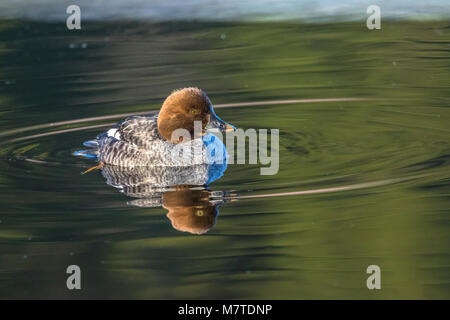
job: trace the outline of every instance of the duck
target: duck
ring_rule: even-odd
[[[219,118],[216,114],[210,99],[204,91],[196,87],[189,87],[175,90],[165,99],[158,113],[144,116],[134,116],[124,119],[108,130],[97,136],[94,140],[89,140],[82,144],[90,149],[78,151],[74,155],[89,157],[98,159],[99,164],[87,170],[83,174],[95,169],[101,169],[105,164],[123,167],[146,167],[150,166],[173,167],[181,167],[215,163],[226,164],[228,155],[222,141],[214,133],[223,133],[236,130],[236,128]]]

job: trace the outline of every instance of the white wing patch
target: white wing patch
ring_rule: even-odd
[[[113,137],[118,140],[122,140],[121,139],[120,133],[117,128],[112,128],[107,131],[107,135],[110,137]]]

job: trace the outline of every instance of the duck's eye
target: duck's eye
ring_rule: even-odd
[[[196,115],[198,113],[197,109],[192,109],[191,112],[191,114]]]
[[[203,216],[204,212],[203,214],[203,210],[196,210],[195,215],[198,216]]]

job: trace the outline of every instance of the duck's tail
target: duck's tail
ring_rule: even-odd
[[[99,142],[96,138],[95,140],[89,140],[84,142],[83,144],[85,147],[94,148],[98,148],[99,146]]]
[[[74,152],[73,155],[88,158],[94,158],[98,159],[99,155],[100,145],[98,140],[90,140],[83,143],[84,146],[89,148],[91,149],[79,150]],[[104,165],[101,161],[99,164],[83,172],[82,174],[85,174],[93,170],[102,168]]]
[[[84,146],[89,148],[91,149],[79,150],[74,152],[73,155],[88,158],[98,158],[99,152],[99,147],[100,145],[98,140],[90,140],[83,143]]]

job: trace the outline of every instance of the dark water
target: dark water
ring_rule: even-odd
[[[321,24],[214,24],[186,23],[162,24],[124,23],[85,23],[81,31],[68,32],[64,25],[2,20],[0,24],[0,202],[0,298],[371,298],[450,298],[449,197],[450,176],[449,75],[450,28],[448,22],[384,22],[382,31],[368,31],[363,23]],[[230,165],[222,178],[209,185],[210,192],[177,190],[166,196],[166,207],[182,201],[186,207],[201,207],[214,218],[201,236],[175,230],[165,207],[140,207],[129,203],[134,199],[107,184],[101,172],[79,175],[96,162],[71,155],[85,142],[128,113],[156,110],[172,89],[196,85],[208,92],[221,118],[240,128],[278,128],[280,132],[280,170],[276,176],[260,176],[259,165]],[[73,263],[82,269],[82,291],[69,291],[66,287],[66,268]],[[382,290],[369,291],[366,286],[366,267],[379,264],[382,272]],[[240,196],[232,201],[207,204],[220,190]],[[309,101],[246,104],[242,103],[313,98]],[[104,120],[94,117],[118,115]]]

